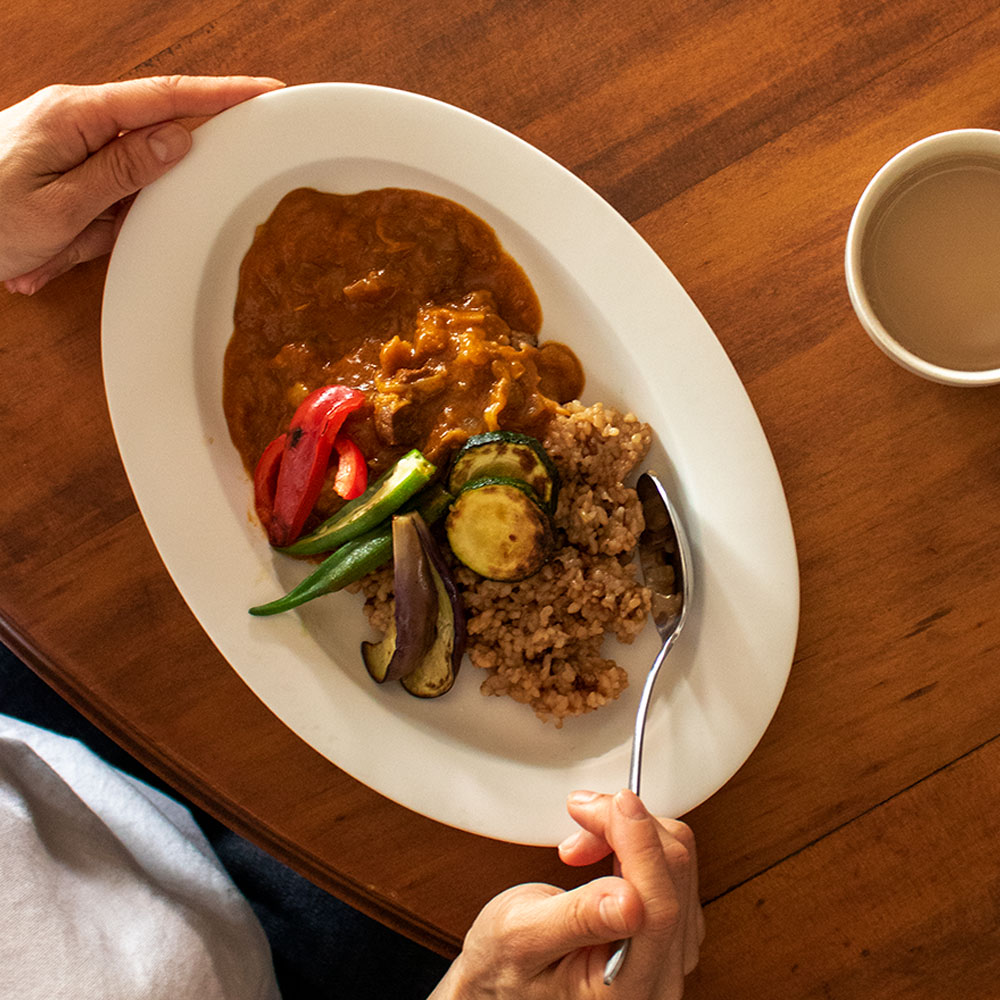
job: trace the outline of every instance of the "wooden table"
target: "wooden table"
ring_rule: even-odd
[[[850,311],[842,274],[844,239],[853,205],[871,174],[896,150],[927,133],[960,126],[1000,127],[1000,4],[812,0],[548,2],[241,0],[175,0],[161,5],[108,0],[101,10],[67,0],[23,0],[0,11],[0,103],[6,106],[49,82],[91,82],[156,73],[257,73],[289,81],[352,80],[415,90],[461,106],[516,132],[579,174],[632,222],[689,290],[732,359],[761,417],[786,487],[802,567],[802,613],[799,643],[787,691],[758,749],[730,783],[687,817],[698,837],[709,933],[689,997],[993,998],[1000,978],[1000,558],[1000,389],[956,390],[924,382],[895,367],[870,344]],[[534,878],[570,885],[595,873],[564,871],[552,851],[501,844],[438,826],[384,800],[305,747],[254,698],[200,630],[158,560],[123,475],[104,403],[98,321],[105,262],[83,265],[30,300],[0,294],[0,422],[7,456],[0,502],[0,610],[3,636],[66,698],[183,793],[335,894],[443,953],[453,953],[481,904],[507,885]]]

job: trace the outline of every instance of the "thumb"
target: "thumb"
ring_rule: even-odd
[[[565,955],[576,950],[610,942],[634,935],[641,925],[643,914],[642,902],[634,888],[622,879],[609,876],[598,879],[572,890],[538,900],[534,923],[535,931],[532,950],[539,968],[545,968]]]
[[[69,171],[56,181],[68,215],[78,231],[116,202],[135,193],[162,175],[189,151],[192,141],[190,131],[178,122],[168,122],[127,132],[108,143],[75,168]]]

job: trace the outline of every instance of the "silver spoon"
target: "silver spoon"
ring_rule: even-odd
[[[663,643],[647,675],[637,711],[632,744],[628,787],[634,794],[639,795],[643,736],[653,689],[661,666],[683,628],[691,602],[692,574],[692,559],[690,547],[684,528],[662,484],[656,475],[647,471],[640,476],[636,487],[643,509],[645,526],[638,543],[640,563],[645,584],[652,592],[651,615]],[[629,939],[620,942],[605,967],[604,983],[610,986],[623,966],[629,947]],[[620,874],[616,860],[615,871]]]

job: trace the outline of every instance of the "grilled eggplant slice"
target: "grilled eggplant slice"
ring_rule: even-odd
[[[437,615],[435,640],[417,668],[402,679],[402,685],[409,693],[422,698],[434,698],[445,694],[453,685],[463,658],[466,641],[465,616],[458,589],[445,560],[426,523],[418,517],[417,526],[434,582],[437,595]]]
[[[465,617],[457,586],[427,524],[416,510],[394,516],[392,524],[395,602],[395,615],[386,636],[379,642],[362,642],[362,655],[368,672],[378,684],[398,679],[409,693],[422,698],[436,698],[452,688],[464,654],[466,638]]]
[[[417,669],[434,643],[438,618],[438,588],[417,527],[417,522],[424,523],[416,511],[394,517],[392,523],[395,604],[393,624],[384,639],[377,643],[362,642],[362,656],[369,673],[378,684],[401,679]]]

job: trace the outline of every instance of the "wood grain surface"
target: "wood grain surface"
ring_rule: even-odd
[[[81,3],[26,0],[0,9],[0,105],[7,106],[49,82],[93,82],[162,73],[253,73],[297,83],[342,79],[405,88],[453,103],[507,128],[557,159],[608,199],[654,247],[706,316],[747,387],[777,460],[793,520],[801,567],[802,624],[790,681],[774,720],[750,759],[726,786],[686,817],[697,835],[708,930],[703,959],[685,994],[695,998],[989,998],[1000,995],[1000,681],[1000,388],[960,390],[924,382],[894,366],[869,342],[851,312],[843,277],[844,241],[853,206],[874,170],[902,146],[929,133],[962,126],[1000,128],[1000,4],[841,0],[617,0],[466,0],[321,3],[317,0],[195,0]],[[409,813],[354,781],[302,744],[244,686],[199,628],[162,567],[134,503],[116,450],[102,390],[99,332],[104,260],[82,265],[30,299],[0,292],[0,421],[7,458],[0,498],[0,616],[3,636],[63,695],[177,789],[333,893],[444,954],[453,953],[482,903],[516,881],[542,880],[570,886],[606,869],[570,871],[549,851],[476,838]]]

